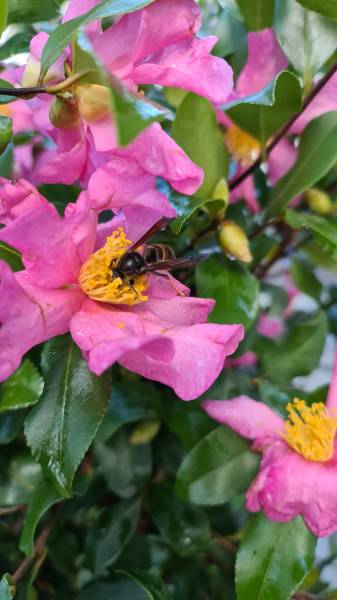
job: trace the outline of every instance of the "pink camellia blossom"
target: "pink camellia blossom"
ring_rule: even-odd
[[[241,72],[234,90],[228,98],[228,102],[246,97],[259,91],[273,80],[278,73],[287,67],[288,61],[278,43],[274,32],[271,28],[260,31],[248,33],[248,58],[246,64]],[[261,147],[258,141],[246,132],[242,130],[231,122],[227,115],[218,111],[218,117],[220,121],[227,129],[225,140],[229,151],[237,162],[237,168],[236,177],[240,175],[259,155]],[[270,154],[267,161],[268,175],[271,184],[274,185],[290,168],[296,160],[297,153],[295,148],[289,140],[284,137]],[[231,192],[231,200],[235,201],[244,198],[251,211],[256,213],[260,210],[256,195],[253,177],[248,177]]]
[[[225,60],[212,56],[211,50],[216,42],[216,37],[197,38],[196,34],[201,25],[200,10],[194,0],[157,0],[145,8],[125,15],[103,32],[97,22],[91,25],[88,31],[93,49],[112,75],[122,81],[132,92],[137,94],[138,86],[145,84],[156,84],[181,88],[204,96],[215,104],[224,103],[232,89],[232,70]],[[78,103],[80,119],[74,120],[74,127],[53,126],[49,119],[50,105],[53,100],[51,96],[31,99],[28,103],[31,107],[36,129],[52,139],[55,145],[53,153],[46,151],[37,165],[33,175],[34,182],[49,182],[52,170],[53,182],[71,183],[77,180],[85,183],[96,168],[106,162],[108,154],[117,146],[116,130],[109,111],[109,91],[101,85],[79,83],[72,88]],[[31,76],[36,77],[43,49],[49,37],[42,31],[31,41],[31,52],[23,82],[32,84]],[[76,17],[99,2],[89,1],[70,0],[64,20]],[[71,51],[67,50],[50,69],[56,80],[64,80],[64,62],[71,69],[72,60]]]
[[[10,181],[0,176],[0,223],[6,225],[12,221],[36,208],[47,202],[44,198],[31,183],[23,179],[18,180],[14,179]]]
[[[246,496],[246,506],[251,512],[263,511],[268,518],[275,521],[288,521],[301,514],[308,528],[317,536],[327,536],[337,531],[337,444],[336,436],[337,424],[337,352],[336,354],[333,375],[326,405],[317,402],[308,407],[304,401],[296,399],[287,406],[288,419],[284,420],[269,407],[246,396],[240,396],[231,400],[220,401],[208,400],[203,405],[206,412],[214,419],[228,426],[244,437],[253,441],[252,450],[263,453],[258,475],[249,487]]]
[[[188,297],[189,290],[169,275],[152,273],[128,278],[112,275],[120,258],[144,231],[141,213],[131,211],[128,219],[121,212],[108,223],[98,224],[98,211],[88,208],[88,197],[84,191],[75,205],[68,205],[63,219],[47,201],[12,221],[0,230],[0,239],[20,251],[25,269],[13,274],[5,262],[0,261],[0,380],[7,378],[19,365],[24,353],[37,344],[68,331],[81,349],[90,369],[99,376],[115,362],[143,376],[171,386],[179,397],[185,400],[195,399],[209,387],[222,370],[226,356],[234,352],[243,337],[243,327],[239,325],[219,325],[207,323],[207,317],[214,307],[214,300]],[[145,230],[148,225],[148,210]]]

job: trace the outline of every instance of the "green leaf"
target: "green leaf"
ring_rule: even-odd
[[[154,385],[149,382],[140,380],[136,382],[130,381],[114,382],[111,398],[109,402],[106,414],[99,428],[96,439],[99,442],[104,442],[125,424],[140,421],[144,419],[152,419],[160,416],[162,411],[161,392]]]
[[[1,45],[0,50],[0,60],[11,58],[15,54],[29,51],[29,46],[30,40],[32,36],[31,32],[19,32],[14,35]],[[0,87],[3,87],[3,80],[1,80]],[[8,96],[10,102],[13,98]]]
[[[149,509],[154,522],[160,532],[163,539],[181,556],[186,557],[195,555],[202,551],[206,550],[210,543],[210,527],[208,518],[206,512],[195,506],[184,503],[177,498],[170,484],[164,483],[153,486],[148,499],[149,503]]]
[[[39,372],[30,360],[26,359],[21,365],[2,385],[0,393],[0,412],[4,412],[10,410],[15,410],[27,407],[37,403],[41,395],[43,388],[43,380]]]
[[[165,421],[170,429],[177,435],[182,442],[185,448],[189,450],[193,448],[197,443],[215,427],[215,422],[205,412],[200,409],[200,403],[196,401],[183,404],[179,398],[169,397],[166,404],[165,415]]]
[[[313,231],[316,240],[324,250],[326,252],[335,260],[337,260],[337,222],[332,220],[330,221],[321,216],[298,212],[291,209],[286,209],[286,219],[289,225],[295,229],[303,227],[307,228]]]
[[[178,109],[172,129],[172,135],[175,140],[183,149],[191,159],[191,160],[204,169],[204,181],[197,193],[198,198],[210,198],[215,187],[221,178],[225,177],[227,172],[227,155],[222,134],[216,118],[214,110],[209,101],[194,94],[190,93],[185,98]]]
[[[178,195],[174,195],[172,194],[170,198],[170,202],[176,210],[178,216],[170,222],[170,228],[176,236],[179,234],[185,222],[198,210],[205,207],[214,208],[216,212],[225,206],[226,202],[216,199],[209,199],[193,197],[189,197]]]
[[[147,600],[148,596],[134,581],[124,580],[126,579],[110,583],[97,582],[85,588],[76,598],[76,600],[113,600],[111,599],[120,600]]]
[[[53,30],[43,50],[41,61],[40,81],[42,80],[50,67],[65,49],[72,40],[75,32],[80,28],[97,19],[101,19],[107,17],[114,17],[143,8],[154,0],[104,0],[89,11],[80,16],[70,20],[60,25]]]
[[[41,469],[38,463],[36,463],[29,453],[25,452],[17,455],[4,466],[2,468],[2,473],[0,489],[0,504],[3,506],[11,506],[17,504],[24,504],[29,502],[34,492],[36,486],[41,478]]]
[[[8,11],[8,0],[2,0],[0,6],[0,35],[1,35],[5,28],[7,23]]]
[[[321,16],[314,12],[307,11],[294,0],[277,0],[275,14],[275,30],[280,44],[286,55],[299,73],[303,75],[305,84],[311,85],[312,77],[326,61],[336,49],[337,24]]]
[[[297,0],[297,2],[307,9],[313,11],[320,13],[322,15],[331,19],[337,20],[337,5],[336,0]]]
[[[324,312],[318,312],[315,316],[308,318],[302,322],[300,321],[295,322],[281,339],[276,342],[269,340],[265,347],[261,348],[261,358],[264,375],[272,381],[283,385],[294,377],[302,375],[308,375],[319,363],[324,347],[327,331],[327,324]]]
[[[270,199],[267,208],[267,212],[268,216],[274,216],[284,209],[291,200],[299,194],[311,187],[329,171],[335,163],[337,158],[337,146],[336,142],[337,128],[337,111],[333,112],[329,112],[313,120],[305,129],[301,137],[297,160],[293,166],[278,182],[271,192]]]
[[[101,535],[96,542],[95,555],[95,574],[97,575],[103,572],[106,568],[111,566],[118,558],[134,533],[139,519],[140,507],[140,500],[125,501],[113,507],[109,512],[109,518],[105,525]]]
[[[182,499],[201,505],[212,505],[221,504],[244,492],[256,474],[259,461],[258,455],[250,450],[250,444],[226,427],[218,427],[199,442],[187,456],[178,470],[176,488],[178,494]]]
[[[130,498],[143,486],[150,476],[152,468],[152,463],[150,445],[146,444],[134,445],[129,442],[125,431],[118,431],[107,444],[95,444],[95,453],[99,461],[100,468],[106,481],[108,488],[117,495],[123,498]]]
[[[274,522],[267,519],[260,513],[252,518],[239,548],[236,565],[236,587],[238,600],[289,600],[297,589],[312,566],[314,558],[316,539],[307,529],[301,517],[295,519],[289,522]]]
[[[249,96],[234,101],[225,106],[224,108],[232,120],[242,129],[246,131],[259,140],[264,144],[270,137],[274,133],[287,121],[296,113],[300,110],[301,106],[302,92],[299,80],[294,74],[288,71],[283,71],[277,75],[275,79],[260,91]]]
[[[265,28],[272,27],[273,22],[274,4],[274,0],[236,0],[248,29],[252,31],[258,31]]]
[[[74,51],[74,72],[77,73],[90,69],[90,73],[81,79],[81,83],[97,83],[108,88],[111,95],[111,116],[114,122],[117,126],[117,131],[120,145],[126,145],[133,140],[136,136],[153,122],[165,119],[169,114],[168,110],[146,99],[131,93],[129,91],[122,81],[116,79],[109,73],[101,62],[95,55],[93,48],[83,32],[77,36],[77,40],[73,43]]]
[[[9,117],[0,116],[0,154],[2,154],[8,145],[11,140],[13,131],[12,130],[12,121]]]
[[[10,266],[13,271],[19,271],[23,269],[23,267],[21,259],[21,255],[14,249],[9,246],[3,242],[0,242],[0,259],[6,262]]]
[[[39,521],[49,508],[62,499],[53,486],[48,480],[41,478],[37,485],[36,485],[27,511],[25,517],[20,539],[20,549],[27,555],[33,555],[34,551],[34,535]]]
[[[213,297],[216,301],[216,305],[210,317],[211,321],[217,323],[241,323],[247,329],[257,317],[258,311],[259,282],[246,268],[236,262],[227,260],[220,256],[213,255],[208,259],[196,266],[196,283],[198,294],[203,297]]]
[[[122,570],[118,570],[117,572],[123,574],[131,579],[140,585],[147,593],[149,600],[171,600],[171,596],[166,586],[162,580],[158,577],[146,571],[138,570],[130,570],[126,571]]]
[[[59,14],[62,0],[9,0],[9,6],[8,23],[32,23],[51,19],[55,17]]]
[[[14,598],[15,592],[15,585],[10,574],[4,574],[1,579],[0,582],[0,600],[11,600]]]
[[[321,296],[323,287],[322,285],[315,275],[313,271],[312,265],[305,261],[298,258],[293,258],[290,270],[291,276],[296,286],[302,291],[306,294],[315,298],[318,302]],[[336,242],[337,240],[337,228],[336,230]]]
[[[51,479],[60,494],[68,497],[71,493],[71,486],[75,472],[90,444],[105,413],[107,402],[110,392],[110,372],[98,377],[89,371],[79,349],[67,335],[54,339],[47,344],[43,352],[43,370],[45,381],[45,387],[40,402],[27,417],[25,424],[25,435],[34,457],[39,461],[47,477]]]

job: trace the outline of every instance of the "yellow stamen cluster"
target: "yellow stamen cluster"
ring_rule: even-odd
[[[225,143],[230,154],[239,162],[244,166],[249,166],[254,162],[259,155],[261,147],[259,141],[235,125],[231,125],[227,130],[225,136]]]
[[[122,278],[113,273],[117,265],[119,260],[131,245],[131,241],[127,239],[122,226],[118,230],[113,232],[107,239],[105,245],[94,253],[89,258],[82,266],[79,277],[79,283],[81,288],[84,293],[94,300],[101,302],[113,304],[123,304],[132,305],[146,301],[148,297],[142,294],[147,288],[147,275],[142,275],[132,278]]]
[[[328,413],[324,403],[313,403],[309,408],[303,400],[295,398],[293,402],[287,405],[287,409],[289,416],[285,424],[285,432],[284,437],[287,443],[297,452],[303,456],[308,460],[318,462],[326,462],[332,458],[334,450],[334,440],[337,427],[337,418]]]

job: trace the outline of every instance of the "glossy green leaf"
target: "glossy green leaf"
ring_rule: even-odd
[[[64,23],[55,28],[50,35],[48,41],[43,50],[41,61],[40,81],[42,80],[50,67],[60,55],[71,41],[76,31],[80,28],[97,19],[101,19],[107,17],[115,17],[121,14],[131,12],[139,9],[151,3],[154,0],[103,0],[101,3],[95,6],[89,11],[78,17]]]
[[[126,571],[122,570],[118,570],[119,573],[123,574],[131,579],[140,585],[146,592],[149,600],[171,600],[171,596],[166,586],[162,580],[158,577],[148,572],[140,570],[130,570]]]
[[[133,581],[124,579],[122,580],[110,583],[97,582],[85,588],[76,598],[76,600],[112,600],[114,599],[119,600],[147,600],[148,596],[140,586]]]
[[[13,131],[12,130],[12,121],[9,117],[0,116],[0,154],[2,154],[5,150],[11,140]]]
[[[160,532],[163,539],[181,556],[192,556],[206,550],[210,543],[210,527],[208,518],[205,511],[197,507],[183,502],[177,498],[171,485],[164,483],[153,486],[150,492],[149,499],[149,509],[155,524]]]
[[[1,579],[0,582],[0,600],[11,600],[14,598],[15,592],[15,585],[10,574],[4,574]]]
[[[26,513],[20,539],[20,549],[27,555],[32,555],[34,552],[34,535],[39,521],[49,508],[62,499],[53,486],[48,480],[41,478],[35,487],[28,509]]]
[[[41,470],[40,466],[31,456],[28,452],[16,454],[6,465],[2,467],[2,474],[0,488],[0,505],[5,506],[11,506],[17,504],[24,504],[29,502],[34,492],[36,486],[41,478]]]
[[[322,15],[331,19],[337,20],[337,5],[336,0],[297,0],[297,2],[307,9],[313,11],[320,13]]]
[[[41,395],[43,388],[43,380],[39,372],[30,360],[26,359],[21,365],[2,385],[0,393],[0,412],[11,410],[15,410],[27,407],[37,403]]]
[[[132,445],[129,441],[125,431],[118,431],[108,443],[104,444],[95,443],[95,453],[99,461],[101,471],[110,490],[122,498],[130,498],[143,486],[149,478],[152,468],[152,464],[151,453],[149,444]]]
[[[250,444],[226,427],[218,427],[199,442],[186,457],[178,471],[176,487],[177,493],[182,499],[201,505],[212,505],[221,504],[244,492],[256,474],[259,461],[258,455],[250,450]]]
[[[295,322],[280,340],[273,342],[269,340],[265,347],[261,351],[261,356],[263,372],[270,380],[283,385],[288,382],[293,378],[300,375],[308,375],[319,363],[324,347],[327,331],[326,315],[322,312],[318,312],[315,316],[307,318],[306,320]]]
[[[274,0],[236,0],[245,22],[249,30],[256,31],[267,28],[272,26],[274,9]]]
[[[12,411],[0,415],[0,445],[4,445],[8,444],[16,438],[21,432],[26,414],[26,410],[18,410]]]
[[[301,517],[295,519],[289,522],[274,522],[267,519],[260,513],[252,518],[239,547],[236,565],[236,587],[238,600],[285,600],[289,600],[297,589],[312,566],[314,558],[316,539],[307,529]]]
[[[212,197],[212,193],[215,187],[221,178],[225,177],[227,173],[227,155],[222,134],[219,127],[214,110],[211,104],[205,99],[190,93],[185,98],[179,107],[172,129],[172,135],[175,140],[183,149],[191,159],[191,160],[204,169],[204,179],[203,183],[197,192],[197,197],[203,199]]]
[[[323,286],[317,278],[312,269],[312,265],[307,262],[298,258],[294,258],[292,261],[290,270],[292,279],[297,287],[303,292],[319,301],[322,293]],[[336,239],[337,237],[337,227],[336,229]]]
[[[246,328],[250,326],[257,317],[258,309],[259,282],[246,268],[236,262],[227,260],[221,256],[213,255],[208,259],[200,263],[196,268],[196,282],[198,293],[201,297],[210,297],[216,299],[216,305],[210,317],[211,321],[217,323],[241,323]]]
[[[298,4],[297,0],[276,0],[275,19],[275,29],[280,45],[288,58],[298,72],[303,75],[305,84],[310,85],[313,76],[326,61],[336,49],[337,24],[314,12],[308,11]]]
[[[169,397],[165,407],[165,421],[170,429],[177,435],[185,447],[189,450],[193,448],[197,443],[215,427],[215,423],[205,412],[201,410],[199,402],[194,402],[182,403],[180,399]]]
[[[289,202],[296,196],[312,186],[330,170],[337,160],[337,147],[336,143],[337,129],[337,111],[327,113],[313,120],[306,128],[301,137],[297,160],[293,166],[278,182],[273,189],[270,198],[267,208],[267,215],[272,216],[277,214],[286,207]]]
[[[95,575],[102,573],[108,567],[114,564],[126,545],[133,535],[139,519],[140,505],[139,499],[135,500],[125,501],[114,506],[109,512],[109,517],[96,544],[95,553]]]
[[[256,93],[238,100],[228,103],[226,111],[230,117],[239,127],[264,143],[287,121],[296,113],[300,110],[302,97],[302,92],[299,80],[294,74],[288,71],[283,71],[277,75],[275,79],[260,91]]]
[[[53,340],[46,345],[43,354],[43,370],[45,381],[45,387],[40,402],[27,417],[25,425],[25,436],[34,456],[40,463],[47,477],[51,479],[55,486],[62,495],[69,496],[74,475],[92,440],[105,413],[108,398],[110,394],[110,376],[109,372],[100,377],[95,376],[88,368],[79,349],[73,342],[69,336],[62,336]]]
[[[12,248],[3,242],[0,242],[0,259],[6,262],[10,266],[13,271],[19,271],[23,269],[23,267],[21,259],[21,255],[13,248]]]
[[[0,35],[1,35],[5,28],[7,23],[8,11],[8,0],[1,0],[0,9]]]
[[[19,32],[15,34],[3,43],[0,48],[0,60],[8,59],[15,54],[29,51],[29,45],[31,37],[31,33],[27,31],[28,32]],[[0,87],[2,87],[3,80],[1,80]],[[1,97],[0,100],[1,103]]]
[[[47,20],[56,17],[59,13],[62,0],[9,0],[9,6],[8,23],[32,23]]]
[[[314,234],[316,240],[320,245],[324,251],[328,253],[334,260],[337,260],[337,220],[328,220],[321,216],[298,212],[292,209],[288,209],[286,212],[286,219],[289,225],[295,229],[304,227],[311,230]]]
[[[160,390],[149,382],[140,380],[136,382],[130,381],[114,382],[111,396],[106,414],[100,426],[96,438],[98,442],[104,442],[125,424],[140,421],[144,419],[151,419],[156,418],[161,415],[162,409],[162,400]]]
[[[106,86],[110,90],[111,98],[111,116],[117,127],[117,133],[120,145],[126,145],[132,141],[140,132],[154,122],[163,120],[169,115],[169,111],[145,98],[132,94],[122,82],[111,76],[97,57],[89,41],[83,32],[77,36],[77,40],[73,43],[74,53],[74,72],[78,73],[86,70],[90,70],[89,74],[81,79],[81,83],[95,83]]]
[[[4,90],[2,94],[0,94],[0,105],[3,104],[7,104],[11,102],[13,102],[17,99],[15,97],[10,95],[6,95],[5,90],[14,88],[14,86],[6,80],[4,79],[0,79],[0,87]]]
[[[170,222],[170,228],[177,236],[180,232],[185,222],[199,209],[206,208],[214,209],[216,212],[224,208],[225,202],[217,199],[209,199],[193,197],[188,197],[179,195],[173,196],[169,199],[171,203],[177,211],[178,216]]]

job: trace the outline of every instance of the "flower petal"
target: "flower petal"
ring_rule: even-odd
[[[47,202],[34,186],[24,179],[14,180],[8,180],[0,176],[0,223],[6,225],[18,218],[40,206]]]
[[[300,115],[296,120],[290,130],[290,133],[300,134],[310,121],[319,116],[327,112],[337,110],[337,73],[335,73],[316,96],[308,106]]]
[[[268,157],[268,176],[271,183],[273,185],[291,168],[296,160],[297,156],[297,151],[293,143],[286,139],[284,137],[271,152]]]
[[[246,396],[242,395],[230,400],[208,400],[203,403],[203,407],[209,416],[222,423],[228,426],[245,438],[254,440],[271,436],[281,437],[284,426],[284,420],[279,416],[270,408],[261,402],[258,402]]]
[[[337,530],[337,450],[332,461],[324,463],[312,462],[307,460],[291,449],[283,442],[278,441],[265,450],[258,475],[247,492],[247,508],[253,512],[263,510],[267,517],[275,521],[288,521],[299,515],[302,515],[308,528],[317,536],[324,536],[329,535]]]

